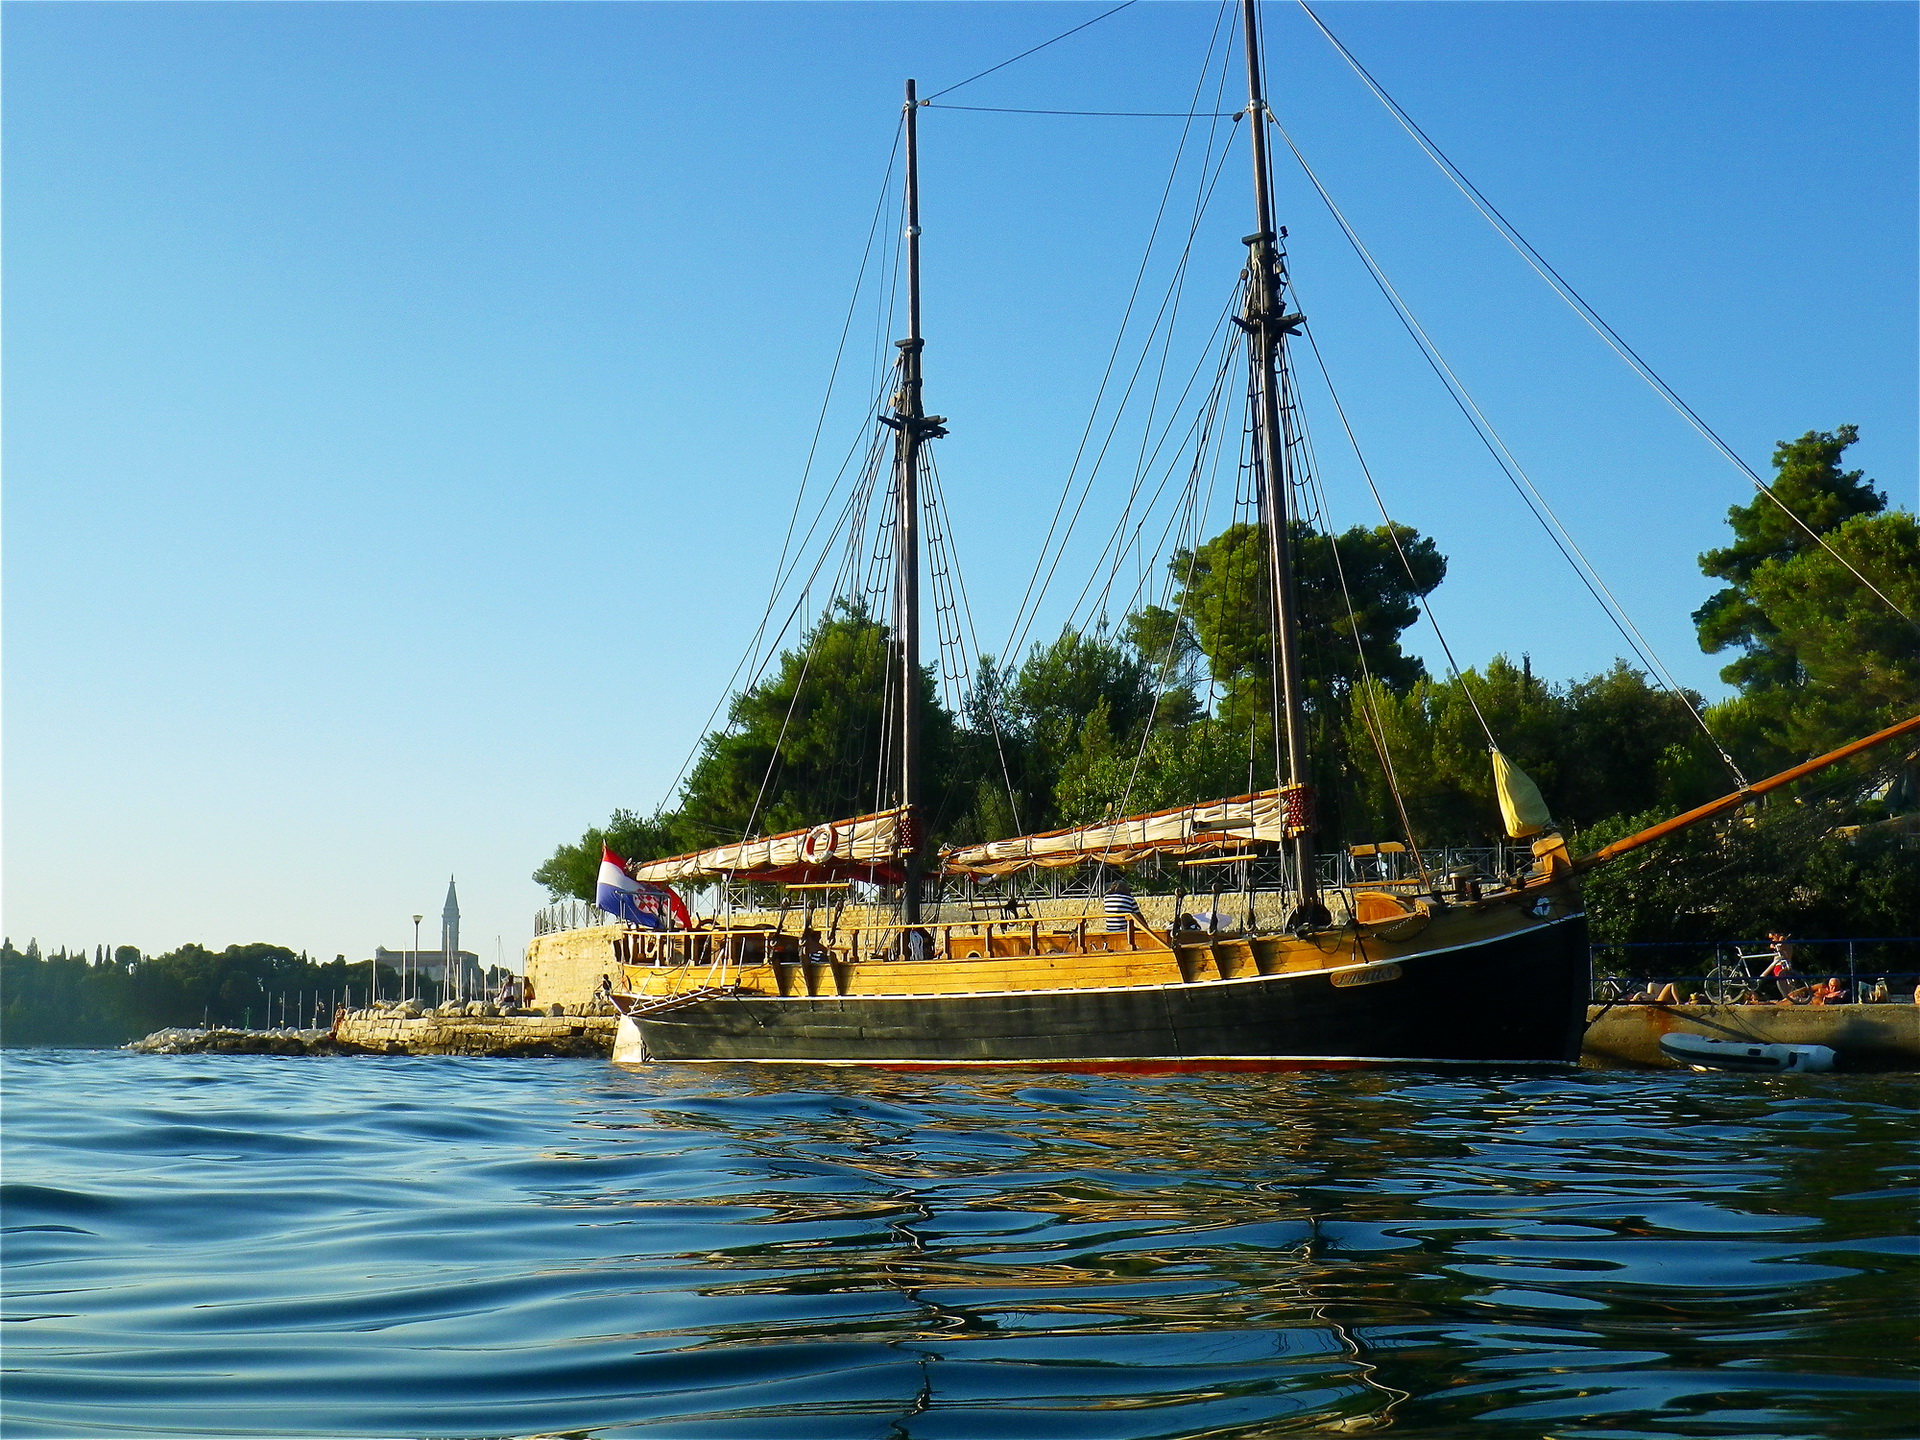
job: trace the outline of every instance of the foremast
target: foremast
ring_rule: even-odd
[[[1290,550],[1291,482],[1286,408],[1280,388],[1281,357],[1287,336],[1296,333],[1304,317],[1286,311],[1284,267],[1274,224],[1256,0],[1242,0],[1249,94],[1248,113],[1258,228],[1244,239],[1249,248],[1247,297],[1242,326],[1248,336],[1260,445],[1260,499],[1267,540],[1268,584],[1274,640],[1273,713],[1284,746],[1281,791],[1285,804],[1288,841],[1298,892],[1297,924],[1312,925],[1325,913],[1319,903],[1314,843],[1314,812],[1299,655],[1298,612]]]
[[[905,185],[908,336],[898,341],[900,385],[892,398],[892,412],[879,418],[895,432],[895,488],[898,506],[895,531],[894,635],[898,660],[897,799],[904,812],[906,849],[903,858],[902,922],[919,924],[924,870],[921,662],[920,657],[920,506],[918,486],[920,451],[925,441],[946,434],[943,417],[926,415],[923,402],[920,285],[920,235],[917,160],[917,101],[915,80],[908,79],[905,88]]]

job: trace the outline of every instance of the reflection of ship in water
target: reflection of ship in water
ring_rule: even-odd
[[[634,882],[723,886],[723,913],[688,932],[633,932],[621,940],[615,1002],[622,1013],[616,1060],[1250,1068],[1395,1062],[1567,1064],[1578,1058],[1590,983],[1581,869],[1762,794],[1806,767],[1576,861],[1532,782],[1507,762],[1483,716],[1509,847],[1495,871],[1435,874],[1414,842],[1383,739],[1373,737],[1408,842],[1367,847],[1367,866],[1322,873],[1309,738],[1315,722],[1302,672],[1303,623],[1294,552],[1314,479],[1288,343],[1305,333],[1273,204],[1256,2],[1242,0],[1255,227],[1226,318],[1234,321],[1192,473],[1221,434],[1245,434],[1244,470],[1263,617],[1263,716],[1248,725],[1247,744],[1277,783],[1247,793],[931,852],[921,717],[934,683],[920,663],[923,529],[936,601],[949,563],[928,444],[947,430],[923,405],[917,94],[909,81],[904,115],[906,335],[878,399],[865,486],[848,506],[848,586],[863,570],[869,512],[879,515],[871,565],[892,600],[883,729],[871,812],[630,866]],[[992,903],[1017,877],[1075,872],[1089,896],[1126,871],[1179,875],[1170,912],[1147,919],[1135,903],[1049,913]],[[1231,919],[1188,920],[1182,900],[1205,892],[1227,866],[1244,898]],[[776,913],[731,908],[739,885],[780,896]],[[1226,373],[1244,355],[1244,417],[1228,413]],[[865,607],[865,580],[840,599]]]
[[[1495,1080],[1417,1087],[1389,1076],[1069,1078],[1039,1088],[985,1075],[899,1081],[871,1073],[813,1072],[803,1093],[776,1070],[730,1075],[723,1092],[695,1091],[714,1114],[683,1111],[666,1091],[647,1123],[726,1139],[723,1201],[745,1222],[702,1266],[701,1290],[711,1298],[790,1297],[801,1309],[770,1332],[750,1317],[784,1314],[747,1304],[741,1325],[709,1332],[727,1345],[809,1340],[850,1348],[846,1363],[870,1374],[857,1414],[898,1425],[897,1434],[980,1433],[993,1415],[1063,1415],[1116,1403],[1155,1410],[1161,1433],[1237,1433],[1225,1423],[1292,1425],[1317,1433],[1365,1433],[1399,1417],[1410,1394],[1429,1404],[1439,1384],[1434,1343],[1454,1326],[1473,1323],[1480,1284],[1454,1273],[1453,1231],[1470,1238],[1504,1228],[1475,1203],[1488,1194],[1509,1201],[1528,1164],[1553,1178],[1557,1157],[1519,1136],[1533,1102]],[[1479,1140],[1507,1125],[1516,1130],[1514,1153],[1479,1172]],[[1550,1189],[1525,1206],[1515,1224],[1525,1232],[1559,1203]]]

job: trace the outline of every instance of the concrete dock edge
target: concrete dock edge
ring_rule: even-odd
[[[1767,1005],[1621,1005],[1590,1008],[1582,1062],[1590,1067],[1679,1068],[1659,1050],[1659,1038],[1670,1031],[1751,1043],[1817,1044],[1833,1049],[1843,1070],[1920,1070],[1920,1006],[1892,1003],[1827,1006]]]

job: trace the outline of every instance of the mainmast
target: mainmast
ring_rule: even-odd
[[[1299,660],[1298,614],[1290,553],[1291,482],[1278,376],[1286,336],[1296,333],[1304,317],[1284,311],[1284,276],[1272,213],[1266,125],[1259,46],[1257,0],[1242,0],[1249,88],[1249,113],[1258,229],[1244,240],[1249,247],[1248,290],[1243,328],[1248,332],[1260,431],[1261,505],[1267,529],[1271,618],[1275,642],[1274,717],[1284,736],[1286,825],[1299,893],[1298,920],[1311,925],[1320,917],[1315,859],[1313,808]]]
[[[907,810],[907,847],[901,921],[910,925],[919,923],[923,864],[922,813],[920,617],[919,610],[920,508],[918,486],[919,451],[924,440],[944,435],[943,417],[925,415],[922,398],[918,180],[917,169],[917,103],[915,81],[908,79],[905,88],[906,224],[909,335],[895,343],[900,351],[900,385],[892,400],[893,413],[880,418],[895,431],[896,516],[894,626],[899,662],[898,802]]]

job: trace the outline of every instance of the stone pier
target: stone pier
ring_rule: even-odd
[[[1920,1005],[1886,1004],[1817,1007],[1761,1005],[1622,1005],[1590,1008],[1582,1064],[1590,1068],[1677,1068],[1659,1049],[1659,1036],[1673,1031],[1750,1043],[1819,1044],[1835,1050],[1840,1070],[1920,1070]],[[424,1013],[382,1009],[350,1012],[335,1030],[251,1032],[183,1029],[159,1031],[127,1047],[152,1053],[376,1054],[610,1058],[618,1019],[610,1014],[521,1014],[501,1016]]]
[[[1834,1049],[1841,1070],[1920,1070],[1920,1005],[1888,1003],[1809,1006],[1758,1004],[1726,1005],[1622,1005],[1590,1008],[1582,1062],[1592,1068],[1680,1068],[1659,1050],[1660,1035],[1673,1032],[1760,1044],[1817,1044]]]
[[[519,1015],[495,1017],[427,1014],[418,1016],[378,1011],[356,1011],[343,1018],[334,1033],[338,1043],[362,1051],[387,1054],[442,1055],[609,1057],[618,1017],[610,1015]]]

